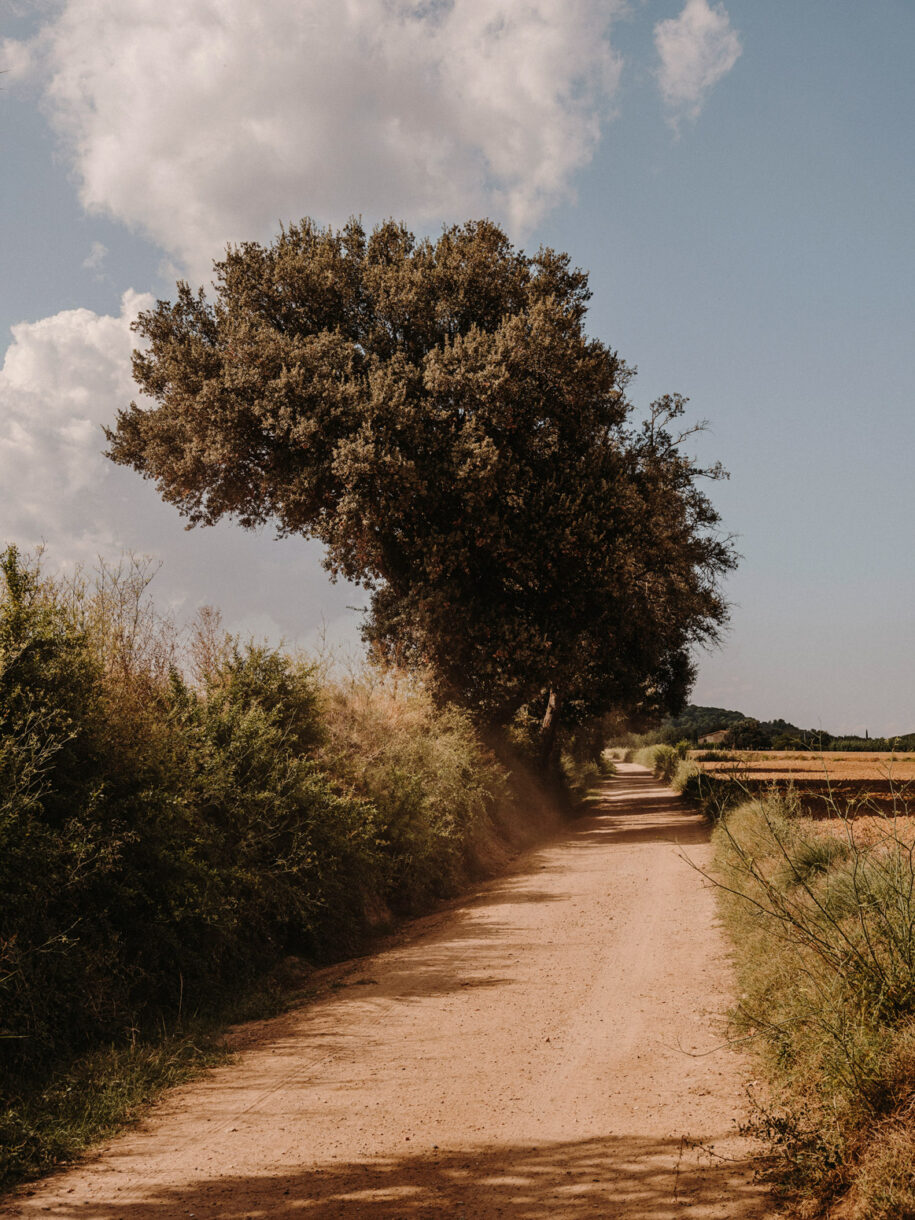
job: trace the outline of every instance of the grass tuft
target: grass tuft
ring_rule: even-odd
[[[211,1032],[202,1028],[194,1032],[165,1035],[149,1040],[139,1040],[124,1046],[109,1046],[77,1058],[38,1085],[34,1081],[7,1096],[0,1114],[0,1183],[7,1185],[51,1171],[138,1118],[162,1090],[187,1081],[226,1057],[227,1053]]]

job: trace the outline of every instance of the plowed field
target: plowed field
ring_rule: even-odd
[[[799,795],[807,811],[815,813],[828,813],[834,804],[853,812],[904,812],[908,806],[915,812],[915,758],[914,754],[762,751],[723,752],[720,759],[709,760],[708,754],[699,753],[702,760],[699,764],[706,773],[721,778],[734,780],[753,792],[771,787],[792,787]]]

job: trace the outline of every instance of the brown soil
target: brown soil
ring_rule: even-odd
[[[849,821],[834,817],[816,820],[811,824],[820,834],[826,834],[845,839],[850,835],[859,847],[910,845],[915,843],[915,817],[906,816],[889,817],[885,816],[861,816]]]
[[[590,812],[545,847],[522,858],[512,872],[449,909],[417,922],[380,953],[325,975],[326,994],[296,1011],[245,1030],[245,1047],[231,1063],[174,1092],[136,1129],[106,1145],[92,1160],[16,1197],[3,1214],[21,1217],[54,1216],[82,1220],[243,1220],[247,1217],[509,1218],[516,1220],[580,1217],[670,1220],[675,1217],[759,1220],[774,1214],[751,1173],[751,1147],[735,1134],[748,1066],[723,1041],[721,1014],[731,1001],[731,980],[711,890],[685,857],[704,867],[709,856],[707,827],[678,798],[638,767],[622,765]]]
[[[704,760],[699,764],[704,771],[721,779],[733,779],[752,793],[771,788],[792,788],[799,796],[804,812],[815,818],[833,817],[837,811],[857,818],[873,814],[884,816],[905,813],[909,807],[915,811],[915,755],[875,753],[745,751],[730,754],[723,760]]]
[[[725,761],[704,761],[700,764],[704,770],[714,774],[733,774],[738,777],[745,776],[751,779],[773,781],[793,780],[805,783],[825,783],[832,781],[874,782],[879,785],[894,783],[900,787],[915,780],[915,756],[909,754],[869,753],[746,751],[738,754],[728,753]]]

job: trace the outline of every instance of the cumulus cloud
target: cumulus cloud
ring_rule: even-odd
[[[729,16],[723,5],[710,6],[707,0],[688,0],[679,16],[656,24],[654,30],[655,45],[659,57],[658,82],[672,122],[676,127],[682,118],[697,119],[709,92],[734,66],[742,51],[739,35],[731,28]]]
[[[130,324],[140,309],[151,306],[153,298],[130,291],[124,294],[119,316],[98,315],[87,309],[67,310],[34,323],[21,323],[12,328],[13,338],[0,373],[0,473],[4,532],[31,547],[43,540],[61,541],[69,554],[86,558],[117,543],[112,515],[97,512],[115,470],[101,454],[105,443],[101,425],[113,419],[113,404],[125,405],[133,395],[129,360],[132,344]]]
[[[161,502],[152,485],[105,459],[102,425],[112,423],[119,409],[138,396],[129,370],[133,338],[129,325],[139,311],[154,304],[150,296],[127,291],[117,315],[98,314],[86,309],[67,310],[33,323],[20,323],[12,328],[12,339],[0,372],[0,547],[12,542],[29,551],[45,544],[52,568],[94,564],[98,556],[114,562],[125,551],[148,555],[164,564],[157,581],[160,599],[179,611],[188,613],[201,604],[216,604],[226,612],[227,625],[236,630],[306,641],[327,618],[332,638],[354,638],[355,616],[345,610],[348,602],[359,601],[359,593],[344,585],[332,587],[321,567],[321,547],[291,538],[278,543],[269,534],[249,535],[230,523],[208,530],[185,531],[177,511]]]
[[[192,5],[180,0],[66,0],[27,47],[10,45],[9,55],[41,76],[48,110],[75,167],[83,206],[141,228],[187,267],[202,268],[228,241],[269,235],[281,220],[310,215],[337,223],[353,213],[401,216],[414,224],[493,213],[520,234],[569,193],[572,176],[591,158],[618,83],[620,63],[609,42],[609,23],[626,8],[625,0],[347,0],[332,5],[323,0],[204,0]]]

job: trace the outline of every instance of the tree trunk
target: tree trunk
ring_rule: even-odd
[[[555,744],[561,706],[561,697],[554,688],[550,688],[547,706],[540,730],[540,761],[543,771],[547,771]]]

